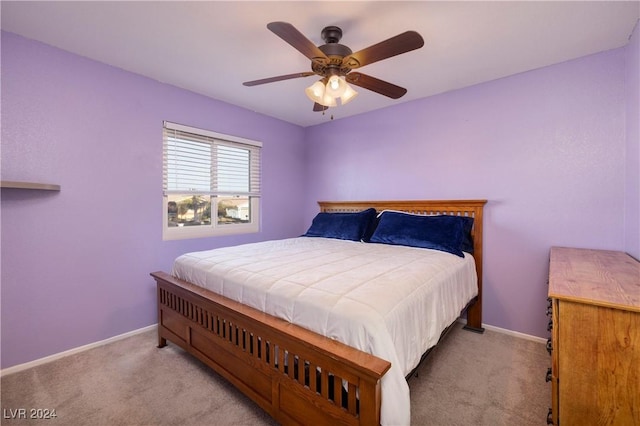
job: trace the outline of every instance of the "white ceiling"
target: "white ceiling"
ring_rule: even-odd
[[[356,1],[340,2],[318,1],[145,1],[131,2],[61,1],[27,2],[1,1],[0,8],[2,29],[64,49],[163,82],[303,126],[326,122],[331,114],[312,112],[312,102],[304,95],[304,89],[316,80],[315,76],[250,87],[241,85],[246,81],[311,70],[309,60],[265,27],[271,21],[288,21],[317,45],[324,44],[319,35],[324,26],[337,25],[343,29],[342,44],[349,46],[354,52],[408,30],[418,31],[426,41],[423,48],[362,67],[358,71],[409,89],[404,97],[394,100],[357,87],[359,96],[350,103],[329,110],[337,119],[453,90],[625,45],[640,15],[640,1],[509,1]]]

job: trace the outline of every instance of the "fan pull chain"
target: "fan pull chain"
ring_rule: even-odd
[[[322,110],[322,114],[323,116],[325,115],[325,111],[329,108],[326,108]],[[333,114],[331,114],[330,119],[331,120],[335,119],[334,118]]]

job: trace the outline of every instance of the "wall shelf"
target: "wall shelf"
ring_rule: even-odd
[[[43,183],[28,182],[8,181],[2,180],[0,183],[0,188],[20,189],[35,190],[60,191],[60,185]]]

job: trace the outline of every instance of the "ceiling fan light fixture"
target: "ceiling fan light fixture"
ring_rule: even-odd
[[[306,95],[314,102],[327,107],[333,107],[337,106],[336,99],[327,89],[329,85],[328,81],[325,85],[326,80],[324,79],[315,82],[314,84],[306,88],[305,91]]]
[[[344,105],[349,102],[358,95],[357,91],[356,91],[350,86],[345,82],[346,88],[344,92],[340,98],[341,102],[341,105]]]
[[[329,79],[326,86],[326,93],[327,93],[334,98],[338,98],[343,95],[348,85],[345,80],[345,79],[340,77],[336,75],[332,75]]]
[[[357,93],[346,81],[344,77],[333,75],[327,80],[326,78],[315,82],[315,83],[305,89],[305,92],[309,99],[316,103],[326,107],[333,107],[337,106],[337,100],[340,99],[340,104],[343,105],[347,103],[355,97]]]
[[[313,101],[321,104],[325,95],[325,85],[320,79],[312,85],[306,88],[305,91],[306,95]]]
[[[337,106],[336,98],[325,92],[325,94],[321,102],[318,102],[322,105],[328,107],[333,107]]]

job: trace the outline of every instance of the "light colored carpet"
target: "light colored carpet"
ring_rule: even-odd
[[[257,406],[207,367],[171,343],[166,348],[158,349],[155,332],[146,332],[110,344],[3,377],[1,381],[2,425],[211,425],[276,425],[274,421]],[[417,370],[418,375],[410,379],[412,415],[412,425],[467,425],[508,426],[544,425],[550,401],[551,387],[545,381],[545,372],[551,361],[544,344],[488,330],[482,335],[462,330],[460,323],[456,325]],[[55,409],[56,419],[38,420],[13,418],[23,407],[28,417],[30,409]]]

